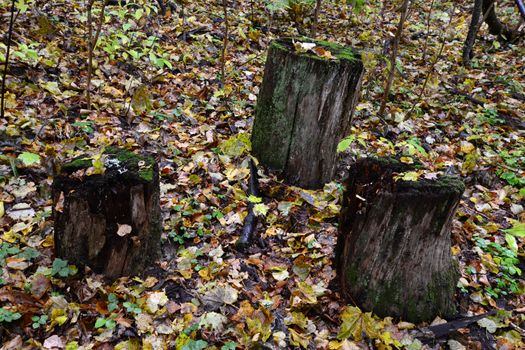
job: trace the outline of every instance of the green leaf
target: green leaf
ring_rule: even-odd
[[[56,275],[57,274],[63,269],[67,267],[67,261],[63,260],[59,258],[57,258],[53,261],[52,268],[52,275]]]
[[[418,152],[423,155],[428,156],[428,154],[424,148],[420,145],[419,139],[415,138],[412,138],[408,140],[407,139],[407,143],[415,147]]]
[[[200,350],[205,349],[208,345],[208,343],[207,342],[203,340],[199,340],[195,341],[196,340],[191,340],[183,346],[181,350]]]
[[[254,214],[258,216],[266,216],[267,213],[269,208],[265,204],[261,203],[257,204],[255,204],[253,210]]]
[[[15,7],[22,13],[25,13],[28,9],[29,6],[28,5],[25,0],[18,0],[16,3]]]
[[[504,230],[503,231],[516,237],[520,237],[521,238],[525,237],[525,223],[522,223],[518,222],[514,224],[512,228]]]
[[[109,319],[105,321],[105,327],[108,329],[112,329],[116,327],[116,321]]]
[[[67,277],[73,275],[77,272],[77,268],[73,265],[68,265],[68,261],[57,258],[53,261],[51,273],[52,276],[58,275],[62,277]]]
[[[237,343],[232,341],[225,343],[221,348],[221,350],[235,350],[237,346]]]
[[[353,135],[351,135],[341,140],[337,146],[337,152],[340,153],[346,151],[353,142],[355,140],[355,136]]]
[[[79,346],[77,341],[73,341],[68,343],[67,342],[65,349],[66,350],[77,350]]]
[[[106,319],[104,318],[97,318],[95,325],[95,328],[99,328],[103,327],[106,323]]]
[[[18,159],[22,161],[23,164],[27,166],[41,162],[40,161],[40,156],[37,154],[32,153],[28,152],[22,152],[18,157]]]
[[[252,203],[260,203],[262,202],[262,198],[252,195],[251,194],[248,198],[248,201]]]
[[[505,235],[505,239],[509,247],[512,251],[517,252],[518,248],[517,242],[515,237],[512,235],[508,233],[506,234]]]

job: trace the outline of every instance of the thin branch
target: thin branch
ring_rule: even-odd
[[[388,78],[385,87],[381,105],[378,115],[383,116],[385,111],[395,74],[395,69],[396,61],[398,53],[399,45],[405,21],[407,17],[409,7],[411,0],[404,0],[403,4],[402,4],[400,20],[399,21],[396,32],[393,45],[390,56],[390,66]]]
[[[10,52],[11,42],[12,35],[15,18],[15,0],[12,0],[11,7],[11,13],[10,18],[9,29],[7,35],[7,40],[6,47],[7,45],[6,54],[4,68],[2,76],[1,94],[0,113],[0,119],[4,119],[5,101],[5,93],[6,81],[8,66]]]
[[[87,110],[91,110],[91,96],[90,92],[91,88],[91,83],[93,64],[93,58],[94,50],[96,46],[101,30],[104,19],[105,8],[109,0],[103,0],[101,11],[99,15],[95,36],[93,38],[92,31],[92,8],[95,0],[89,0],[87,7],[87,13],[88,35],[88,59],[86,92],[86,96]]]
[[[315,38],[316,37],[318,24],[320,11],[322,3],[322,0],[316,0],[316,4],[315,8],[314,17],[311,29],[311,34],[309,35],[313,38]]]
[[[443,52],[445,46],[446,40],[446,35],[443,34],[442,37],[440,48],[431,65],[428,70],[425,80],[422,86],[421,90],[416,99],[413,103],[411,108],[405,117],[408,118],[412,114],[417,104],[421,99],[423,95],[429,80],[432,74],[437,63]],[[449,21],[447,27],[450,28],[454,14],[456,8],[456,4],[454,3],[453,7],[449,16]]]
[[[223,85],[225,84],[226,74],[225,72],[227,47],[228,43],[228,37],[229,33],[228,32],[229,28],[228,17],[228,7],[227,0],[223,0],[222,3],[223,7],[224,21],[224,32],[223,45],[221,57],[221,77]]]
[[[431,18],[435,0],[432,0],[431,4],[430,5],[430,9],[427,18],[426,41],[425,39],[425,41],[422,56],[422,60],[425,61],[427,52],[429,38],[430,30]]]

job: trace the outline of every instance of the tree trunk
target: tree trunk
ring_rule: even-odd
[[[307,188],[317,188],[332,180],[335,172],[337,155],[336,150],[338,142],[349,130],[352,115],[358,98],[363,68],[360,55],[352,50],[333,43],[318,41],[306,41],[315,44],[319,54],[331,55],[333,59],[321,57],[311,50],[299,52],[294,48],[293,40],[289,38],[276,40],[271,43],[265,68],[264,78],[256,107],[252,139],[253,152],[263,165],[277,171],[287,183]],[[296,39],[297,46],[300,42]]]
[[[472,16],[467,37],[464,44],[462,57],[464,65],[467,65],[470,61],[472,55],[472,51],[481,22],[482,18],[482,9],[484,0],[475,0],[474,7],[472,11]]]
[[[55,224],[55,246],[56,256],[71,262],[88,265],[96,272],[112,278],[127,275],[137,275],[156,258],[159,250],[161,227],[159,196],[159,182],[158,167],[153,157],[140,156],[128,151],[110,148],[103,154],[101,159],[86,157],[80,157],[64,165],[60,174],[53,181],[53,212]],[[94,172],[104,173],[88,175]]]
[[[363,159],[352,167],[347,189],[343,199],[336,256],[336,262],[343,295],[351,302],[378,315],[398,317],[411,322],[430,321],[436,316],[448,317],[455,313],[454,298],[455,287],[459,276],[458,267],[451,255],[450,227],[452,219],[464,189],[463,183],[458,178],[442,177],[437,180],[395,181],[394,175],[407,170],[407,166],[392,159]]]
[[[497,3],[493,0],[483,0],[483,11],[485,18],[485,22],[488,25],[490,33],[508,41],[513,39],[515,35],[512,30],[505,25],[500,22],[497,16],[495,7]]]

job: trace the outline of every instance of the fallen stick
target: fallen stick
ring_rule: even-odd
[[[249,200],[248,207],[248,214],[245,219],[241,236],[236,243],[237,250],[244,252],[251,244],[253,240],[253,234],[256,228],[258,221],[258,219],[254,212],[254,203]],[[259,197],[257,169],[253,159],[250,159],[249,163],[250,173],[250,177],[248,187],[248,196],[252,196]]]
[[[426,327],[420,329],[422,335],[417,336],[420,340],[437,339],[442,338],[459,329],[464,328],[475,322],[487,317],[495,314],[496,312],[493,310],[486,313],[479,315],[468,317],[466,317],[433,326]]]

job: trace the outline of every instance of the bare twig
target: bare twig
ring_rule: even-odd
[[[309,35],[313,38],[315,38],[316,37],[318,24],[320,11],[322,3],[322,0],[316,0],[316,4],[315,8],[314,17],[311,29],[311,34]]]
[[[431,18],[434,4],[435,0],[432,0],[431,4],[430,5],[430,9],[427,18],[427,25],[425,41],[422,56],[422,60],[425,61],[427,52],[430,30]]]
[[[224,21],[224,32],[223,45],[221,57],[221,79],[223,84],[225,84],[226,74],[225,72],[227,47],[228,43],[228,37],[229,33],[228,32],[229,28],[228,17],[228,5],[227,0],[223,0],[222,3],[223,7]]]
[[[188,35],[186,31],[187,27],[186,23],[185,6],[185,1],[182,1],[181,4],[181,15],[183,22],[183,29],[182,40],[185,41],[187,40],[187,35]]]
[[[442,54],[445,46],[446,39],[446,35],[443,34],[442,37],[440,48],[431,65],[428,70],[427,74],[421,89],[416,99],[413,103],[409,111],[406,116],[408,118],[413,112],[416,106],[419,102],[423,95],[429,80],[434,70],[434,69]],[[447,28],[451,26],[452,20],[456,6],[454,2],[454,5],[449,16],[449,20]]]
[[[477,105],[483,106],[484,104],[484,102],[472,96],[467,93],[452,87],[445,86],[445,87],[451,94],[458,95],[462,96],[469,101]]]
[[[91,83],[92,65],[92,58],[93,54],[92,49],[92,8],[95,0],[88,0],[87,5],[87,22],[88,32],[87,34],[88,38],[87,42],[88,48],[88,63],[87,72],[86,95],[87,107],[88,111],[91,107],[91,103],[90,88]]]
[[[401,14],[399,22],[397,28],[392,49],[391,48],[390,61],[390,66],[388,78],[385,87],[381,105],[378,115],[383,116],[385,111],[395,74],[395,69],[399,46],[400,41],[405,21],[407,17],[408,11],[411,1],[409,0],[404,0],[401,9]]]
[[[245,219],[242,233],[240,237],[236,242],[236,246],[239,251],[245,251],[252,244],[253,238],[253,234],[255,230],[257,225],[258,219],[254,212],[254,203],[250,202],[248,204],[248,214]],[[259,197],[259,191],[257,169],[253,159],[249,160],[250,177],[248,187],[248,195]]]
[[[101,11],[98,20],[95,36],[93,38],[92,31],[92,8],[95,0],[89,0],[87,7],[87,14],[88,36],[88,59],[86,92],[86,96],[87,110],[91,110],[91,96],[90,92],[91,88],[91,83],[93,64],[93,55],[101,30],[104,19],[105,8],[109,0],[103,0]]]
[[[15,18],[15,0],[12,0],[11,7],[11,13],[10,18],[9,29],[7,35],[7,40],[6,47],[7,45],[5,60],[4,68],[2,76],[1,94],[0,113],[0,119],[4,119],[5,101],[5,93],[6,81],[8,66],[10,51],[12,34]]]

